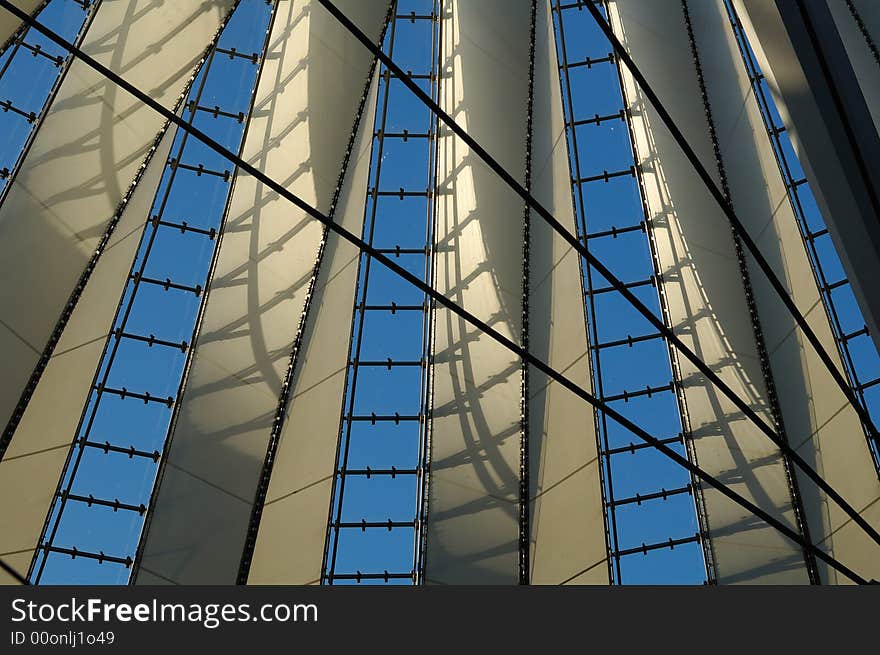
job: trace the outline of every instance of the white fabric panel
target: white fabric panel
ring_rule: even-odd
[[[116,311],[173,142],[175,129],[168,129],[156,148],[88,282],[43,373],[0,466],[0,558],[19,557],[24,565],[17,570],[25,573],[41,532],[84,407]]]
[[[767,422],[772,425],[755,340],[728,222],[624,67],[624,80],[667,303],[669,321],[677,335]],[[679,357],[683,388],[698,465],[789,526],[795,526],[786,476],[778,449],[683,357]],[[708,126],[689,43],[680,0],[616,0],[610,4],[614,29],[700,158],[716,174]],[[706,508],[719,583],[807,583],[801,548],[707,485],[703,485]],[[730,72],[735,57],[740,57],[715,3],[690,2],[691,11],[699,19],[700,45],[712,50],[705,77],[712,80],[712,109],[721,115],[719,133],[728,144],[731,131],[731,111],[740,119],[747,90]],[[747,202],[750,211],[768,221],[780,201],[761,193],[760,175],[778,175],[775,162],[760,173],[758,183],[734,189],[734,205]],[[749,115],[737,137],[747,142],[738,145],[747,153],[755,140],[750,133],[767,138]]]
[[[833,15],[834,21],[846,49],[875,125],[880,126],[880,67],[866,39],[847,5],[847,0],[828,0],[828,5]],[[850,0],[870,37],[876,46],[880,40],[880,3],[875,0]]]
[[[241,171],[235,182],[229,214],[179,415],[143,550],[141,571],[174,583],[235,583],[259,475],[262,469],[272,422],[323,232],[321,224]],[[297,0],[279,4],[257,93],[257,102],[245,141],[243,157],[311,205],[328,212],[360,101],[372,64],[372,55],[314,0]],[[378,42],[388,3],[349,0],[336,5]],[[325,435],[311,434],[335,450],[338,425]],[[315,496],[315,502],[326,519],[329,498]],[[259,565],[259,575],[275,574]],[[315,448],[315,457],[323,456],[323,449]]]
[[[880,485],[859,420],[819,358],[767,284],[762,284],[756,272],[752,277],[790,443],[808,463],[876,528],[880,528]],[[784,194],[781,180],[765,172],[764,177],[771,206],[779,206],[771,224],[755,219],[744,190],[739,213],[777,274],[788,287],[797,306],[839,369],[843,371],[830,325],[823,307],[802,241]],[[880,548],[833,503],[828,501],[802,473],[798,478],[812,541],[869,580],[880,576]],[[772,153],[763,139],[756,138],[762,168],[769,172],[774,166]],[[824,583],[844,583],[848,580],[820,562],[820,574]],[[746,165],[734,168],[741,176],[743,188],[756,189],[756,184],[745,179]],[[740,135],[731,133],[729,139],[731,153],[742,153],[734,145],[746,140]],[[750,119],[757,135],[763,128],[755,117]],[[758,112],[751,101],[746,105],[752,115]],[[740,72],[739,85],[745,87],[744,73]],[[810,131],[811,138],[817,137],[817,131]],[[857,239],[853,233],[848,243]],[[731,113],[730,123],[736,120]]]
[[[4,48],[16,32],[22,25],[22,21],[5,9],[0,8],[0,53]],[[23,11],[32,16],[43,5],[44,0],[12,0],[12,4]]]
[[[532,584],[609,584],[609,574],[594,412],[590,405],[531,366],[529,373],[530,521],[531,535],[530,558]],[[592,385],[578,253],[541,218],[533,213],[530,223],[529,349],[538,357],[589,391]],[[532,194],[572,233],[576,232],[573,206],[561,89],[550,0],[537,0],[532,148]]]
[[[435,314],[433,413],[425,574],[428,583],[515,584],[518,578],[521,359],[448,310],[438,307]],[[515,341],[521,340],[523,202],[447,128],[441,126],[439,133],[436,230],[435,285],[440,292]],[[530,26],[529,2],[446,0],[442,7],[442,56],[440,105],[511,173],[521,176],[525,164]]]
[[[6,424],[68,298],[163,123],[163,118],[80,61],[73,61],[0,210],[0,349],[4,354],[4,375],[0,384],[0,416]],[[152,0],[118,0],[100,5],[82,49],[166,106],[174,107],[202,54],[232,5],[231,0],[197,0],[157,3]]]
[[[352,311],[355,299],[360,250],[333,233],[329,233],[304,332],[300,366],[294,372],[292,396],[277,451],[248,580],[248,584],[319,584],[333,486],[341,412],[345,394],[346,372],[350,346]],[[358,235],[362,231],[369,178],[379,77],[375,75],[361,120],[336,212],[336,220],[346,229]]]

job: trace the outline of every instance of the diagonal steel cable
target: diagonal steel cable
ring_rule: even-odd
[[[318,0],[329,12],[375,55],[444,123],[476,153],[496,174],[606,279],[613,288],[617,291],[660,332],[720,391],[821,489],[876,543],[880,546],[880,533],[822,477],[741,398],[695,353],[643,303],[599,260],[573,235],[473,138],[429,97],[343,13],[328,0]],[[867,417],[866,427],[871,425],[868,415],[849,392],[847,397],[855,408],[860,417]],[[719,202],[724,202],[723,195],[719,195]],[[845,381],[842,387],[849,391]]]
[[[798,533],[669,447],[664,443],[531,353],[440,293],[372,246],[342,227],[258,169],[224,147],[199,129],[192,126],[139,89],[40,23],[27,16],[7,0],[0,0],[0,6],[14,14],[105,77],[225,158],[337,234],[436,301],[579,397],[605,413],[623,427],[751,513],[760,518],[800,546],[813,552],[815,556],[857,584],[866,584],[867,580],[833,557],[806,540]]]
[[[28,585],[30,584],[26,577],[16,570],[4,560],[0,559],[0,569],[4,570],[8,574],[16,580],[19,584],[24,585]]]
[[[880,444],[880,435],[869,414],[859,401],[810,326],[791,298],[780,280],[738,217],[730,201],[715,182],[638,67],[596,7],[589,3],[585,4],[599,27],[608,39],[619,59],[625,63],[629,71],[700,178],[770,283],[773,289],[810,343],[839,388],[864,424],[874,441]]]

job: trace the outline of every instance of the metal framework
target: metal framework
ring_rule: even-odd
[[[845,512],[874,541],[880,545],[880,534],[829,484],[738,396],[689,348],[641,302],[600,262],[572,235],[507,171],[453,119],[413,83],[403,78],[410,90],[436,114],[438,118],[471,148],[497,175],[604,277],[647,319],[675,345],[678,352],[686,357],[726,396],[787,456]],[[764,274],[856,412],[867,421],[866,415],[812,330],[786,293],[781,283],[742,225],[735,213],[649,84],[592,2],[588,2],[585,6],[654,107],[686,157],[758,264]],[[758,516],[789,538],[852,579],[860,578],[796,532],[787,527],[649,434],[618,412],[610,409],[604,401],[595,397],[471,314],[434,291],[420,284],[418,280],[386,259],[385,264],[413,284],[430,292],[434,298],[513,352],[525,357],[554,379],[596,407],[605,411],[619,423],[728,497]],[[368,37],[328,0],[319,0],[341,23],[390,68],[402,75],[399,68],[371,42]],[[346,238],[363,249],[370,247],[349,234]],[[306,204],[291,195],[290,200],[302,207]],[[324,217],[312,210],[313,216],[325,223]]]
[[[556,0],[554,8],[578,230],[581,243],[615,271],[626,271],[627,289],[639,289],[639,296],[662,320],[665,308],[646,205],[643,200],[640,173],[635,165],[627,105],[615,57],[603,35],[596,31],[582,3],[566,3]],[[710,545],[702,539],[699,484],[680,468],[659,462],[655,450],[633,444],[603,412],[596,412],[597,432],[600,440],[611,573],[615,584],[663,581],[663,570],[674,561],[692,583],[713,579]],[[614,287],[600,286],[593,267],[582,261],[582,271],[592,351],[594,390],[604,401],[624,405],[628,416],[650,419],[656,433],[663,435],[665,443],[685,456],[689,431],[685,405],[673,380],[674,353],[664,337],[633,312]],[[565,37],[575,29],[588,37],[571,45]]]
[[[341,23],[387,66],[399,75],[410,90],[483,161],[558,234],[626,299],[632,306],[673,344],[678,354],[686,358],[763,433],[787,456],[876,543],[880,545],[880,533],[835,489],[738,395],[644,303],[573,235],[472,137],[413,82],[342,12],[329,0],[317,0]],[[584,3],[580,0],[576,6],[584,6],[592,15],[596,24],[609,40],[619,60],[623,62],[654,108],[693,168],[755,260],[777,294],[855,411],[868,424],[872,423],[803,316],[786,293],[783,286],[689,143],[595,5],[596,0]],[[518,355],[526,353],[531,361],[537,361],[544,371],[595,406],[604,407],[604,401],[597,399],[465,310],[444,298],[440,302]],[[735,493],[664,445],[658,444],[662,453],[698,475],[729,497]],[[634,433],[653,442],[658,442],[617,411],[610,415]],[[418,285],[418,280],[397,267],[386,264],[412,283]],[[805,541],[786,528],[785,533],[800,545]],[[821,559],[827,556],[810,545]],[[877,430],[871,427],[872,437],[877,435]],[[771,519],[770,524],[779,527],[779,523]],[[362,249],[368,244],[357,243]],[[299,200],[299,206],[307,206]]]
[[[0,49],[0,117],[0,125],[9,145],[0,152],[0,203],[6,194],[7,182],[17,169],[26,154],[33,136],[40,124],[72,59],[70,55],[39,33],[31,31],[29,26],[25,26],[14,36],[5,49]],[[94,13],[95,3],[68,0],[44,4],[37,15],[42,22],[51,27],[59,34],[77,43],[81,41]],[[16,92],[10,93],[13,86],[19,86]]]
[[[370,254],[361,255],[352,324],[352,334],[333,495],[328,522],[323,578],[324,584],[419,582],[423,505],[420,500],[424,482],[429,403],[430,303],[426,295],[408,287],[390,283],[386,271],[375,267]],[[383,66],[379,72],[380,90],[375,122],[373,152],[363,234],[364,240],[431,284],[433,254],[434,170],[436,139],[435,121],[428,110],[406,111],[407,94],[396,75]],[[408,76],[436,98],[440,20],[437,0],[414,0],[398,3],[383,48],[389,57],[395,57],[395,43],[403,42],[405,56],[397,55]]]
[[[529,439],[530,426],[529,421],[529,403],[530,399],[529,384],[529,365],[523,360],[521,366],[520,428],[519,513],[519,584],[524,585],[529,584],[530,566],[530,482],[529,459],[530,448]],[[532,159],[536,25],[537,0],[532,0],[530,11],[530,29],[527,116],[524,175],[524,187],[531,191],[532,183]],[[523,222],[521,303],[522,345],[527,351],[530,347],[530,305],[531,209],[525,204],[523,214]]]
[[[490,327],[431,290],[436,104],[422,126],[398,125],[392,117],[404,85],[421,84],[436,98],[439,31],[437,2],[415,2],[407,15],[402,2],[391,25],[386,54],[391,57],[397,29],[430,30],[430,51],[406,73],[385,61],[363,241],[350,234],[267,178],[267,184],[362,250],[347,389],[323,577],[326,583],[420,581],[429,443],[431,306],[443,304],[596,407],[604,470],[609,551],[614,581],[654,581],[629,556],[684,553],[696,573],[712,582],[712,555],[702,544],[700,484],[709,483],[844,573],[843,566],[687,460],[687,418],[671,375],[678,357],[689,353],[663,324],[663,300],[629,129],[615,53],[570,62],[563,37],[566,24],[596,9],[589,1],[555,5],[577,221],[593,354],[595,398]],[[185,373],[205,287],[210,277],[235,165],[264,180],[237,156],[266,46],[261,28],[239,33],[229,26],[210,49],[185,104],[186,122],[165,116],[181,127],[116,318],[29,576],[34,582],[126,580]],[[817,231],[809,231],[802,209],[798,211],[811,255],[863,414],[871,410],[864,393],[880,381],[861,382],[846,343],[862,335],[843,331],[830,292],[846,283],[827,284],[816,249]],[[361,561],[357,535],[401,535],[412,544],[412,557],[389,562]],[[205,89],[225,76],[224,66],[251,66],[237,106],[209,104]],[[178,209],[174,183],[179,174],[195,177],[211,199],[209,215],[197,219]],[[591,205],[590,194],[627,184],[632,214],[621,228],[600,201]],[[174,253],[192,253],[190,246],[168,245],[172,236],[201,244],[201,274],[181,279],[174,271]],[[418,374],[418,397],[404,407],[402,398],[382,397],[383,377]],[[151,293],[169,300],[171,323],[138,314],[139,301]],[[0,70],[0,82],[15,53],[28,53],[58,68],[65,66],[46,46],[24,47],[22,35]],[[273,4],[242,3],[232,20],[268,25]],[[792,178],[778,139],[785,129],[771,122],[769,127],[795,206],[802,183]],[[400,429],[409,449],[408,458],[375,447],[375,442]],[[389,271],[411,284],[393,297],[377,297],[376,287],[386,291],[394,285],[369,283]],[[642,411],[664,417],[665,436],[658,439],[637,426]],[[109,435],[124,413],[127,422],[153,426],[149,435]],[[649,469],[657,476],[655,487],[622,493],[632,476]],[[622,272],[637,247],[643,252],[642,269],[627,270],[627,283],[612,275],[603,262]],[[40,116],[8,101],[0,109],[15,119],[38,124]],[[383,154],[398,154],[404,161],[400,179],[382,172]],[[424,204],[426,221],[413,236],[411,203]],[[514,183],[510,187],[553,226],[550,215]],[[654,360],[653,378],[644,366],[626,366],[627,355]],[[389,352],[402,333],[412,339],[412,351]],[[411,183],[416,162],[428,172],[424,185]],[[679,523],[651,514],[661,507],[671,508]],[[848,507],[814,471],[815,479],[846,511]],[[621,127],[615,149],[601,130]],[[667,471],[656,465],[660,453],[679,465]],[[673,536],[650,533],[658,525],[676,525]],[[118,565],[104,578],[94,563]],[[638,435],[644,444],[625,443],[624,431]],[[134,462],[142,478],[136,490],[131,484]],[[755,65],[739,30],[747,66]],[[398,325],[413,316],[412,325],[388,329],[387,320]],[[599,108],[597,97],[609,98],[615,106]],[[590,146],[602,151],[601,173]],[[595,41],[608,49],[606,36],[596,31]],[[588,78],[601,70],[611,74],[602,80]],[[370,440],[369,459],[358,447]],[[654,328],[648,331],[631,306]],[[611,286],[595,285],[596,273]],[[503,179],[505,172],[486,160]],[[76,561],[76,569],[57,565]],[[780,435],[767,426],[770,439]],[[399,501],[409,495],[412,507]],[[371,272],[374,259],[383,265]]]
[[[181,131],[176,137],[151,214],[146,221],[137,254],[77,432],[28,577],[36,584],[67,580],[84,580],[123,583],[127,580],[152,492],[200,313],[200,309],[226,213],[233,165]],[[218,33],[179,103],[188,123],[210,131],[230,149],[239,150],[268,37],[267,25],[273,8],[270,3],[243,3]],[[225,108],[204,105],[212,95],[231,99]],[[231,79],[241,79],[240,88],[218,92]],[[120,426],[137,426],[137,433],[122,433]],[[167,314],[150,311],[158,305],[166,308]],[[94,563],[114,566],[96,568]],[[187,176],[185,185],[176,182]]]
[[[596,0],[589,2],[578,0],[592,15],[596,23],[609,40],[615,53],[628,70],[693,168],[695,172],[728,220],[734,232],[741,241],[781,302],[797,324],[800,331],[809,343],[849,403],[859,416],[875,441],[880,439],[880,434],[867,412],[859,402],[853,390],[840,372],[812,329],[787,293],[784,286],[738,217],[735,210],[687,140],[684,135],[636,64],[632,59],[596,6]],[[678,351],[684,355],[729,398],[791,459],[865,530],[880,544],[880,534],[864,522],[833,489],[829,488],[822,478],[763,421],[747,408],[689,349],[672,335],[667,332],[667,337],[675,344]]]

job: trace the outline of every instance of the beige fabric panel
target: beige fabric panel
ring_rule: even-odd
[[[844,370],[808,256],[769,140],[745,70],[728,26],[721,0],[712,3],[690,2],[722,151],[737,213],[760,249],[840,371]],[[858,417],[755,263],[750,260],[751,278],[789,443],[802,457],[876,527],[880,527],[880,485]],[[867,579],[880,576],[880,549],[798,470],[799,487],[812,541]],[[819,561],[821,581],[840,584],[847,579]],[[736,85],[723,85],[723,79],[735,79]],[[717,30],[724,30],[725,40],[716,37]],[[828,5],[843,4],[842,0],[832,0]]]
[[[2,556],[3,561],[15,571],[26,577],[31,561],[33,554],[31,549],[12,554],[6,554]],[[0,585],[21,585],[20,581],[7,573],[5,570],[0,570]]]
[[[352,314],[357,286],[360,250],[333,233],[329,233],[303,336],[300,365],[295,369],[292,395],[277,451],[248,580],[249,584],[319,584],[331,500],[350,345]],[[336,221],[355,235],[362,233],[369,178],[379,77],[374,76],[360,124],[336,212]]]
[[[151,207],[173,142],[175,130],[167,129],[129,201],[81,296],[23,415],[0,466],[0,559],[19,553],[28,555],[22,573],[26,572],[32,552],[36,546],[69,451],[96,371]]]
[[[521,361],[514,354],[448,310],[438,307],[435,313],[432,442],[425,572],[427,583],[517,584],[518,576]],[[439,291],[516,342],[521,339],[523,202],[445,126],[439,130],[436,232],[435,285]],[[530,26],[530,2],[447,0],[442,4],[442,49],[440,105],[506,168],[521,179],[525,164]]]
[[[677,335],[768,423],[772,424],[755,341],[729,223],[629,74],[624,74],[638,153],[667,303],[670,323]],[[751,501],[794,528],[794,521],[789,490],[779,450],[683,357],[679,356],[682,386],[698,465]],[[637,0],[616,0],[611,3],[611,15],[616,32],[703,162],[716,174],[712,147],[680,0],[658,0],[647,4]],[[713,489],[704,484],[704,496],[719,583],[804,583],[808,581],[801,548]],[[732,57],[736,47],[720,23],[705,26],[704,13],[715,9],[714,3],[690,2],[691,12],[700,16],[700,28],[724,56]],[[713,87],[713,112],[716,105],[729,104],[729,110],[741,112],[743,100],[736,80],[728,69]],[[769,197],[753,199],[751,210],[767,218],[778,208]],[[745,200],[735,193],[734,204]]]
[[[0,8],[0,52],[22,25],[22,21],[7,10]],[[29,15],[33,16],[43,3],[43,0],[12,0],[13,5]]]
[[[593,407],[533,367],[529,371],[529,402],[530,560],[532,584],[609,584],[609,573],[595,421]],[[535,355],[589,391],[593,387],[578,253],[533,211],[530,223],[530,248],[529,347]],[[550,0],[537,0],[532,148],[532,193],[571,234],[576,233],[562,97]]]
[[[835,24],[843,42],[875,124],[880,127],[880,63],[876,60],[866,39],[847,5],[847,0],[828,0],[828,5],[834,19]],[[880,40],[880,3],[875,0],[851,0],[853,5],[869,36],[876,46]]]
[[[63,307],[164,122],[163,118],[80,61],[73,61],[0,210],[0,349],[4,354],[4,375],[0,384],[0,416],[5,425],[57,321]],[[83,44],[84,51],[169,108],[174,107],[200,58],[232,4],[231,0],[196,0],[156,3],[151,0],[119,0],[101,4]]]
[[[863,430],[855,414],[808,342],[791,324],[792,331],[768,343],[792,447],[876,529],[880,529],[880,486]],[[835,504],[818,491],[813,483],[799,472],[798,479],[813,542],[866,579],[878,578],[880,574],[880,547]],[[838,360],[832,335],[823,306],[819,303],[805,315],[808,322],[834,360]],[[800,257],[789,251],[783,251],[784,261],[779,265],[788,280],[806,280],[809,272],[800,267]],[[820,563],[822,581],[832,584],[850,584],[846,577]],[[800,236],[794,230],[777,235],[781,243],[792,242]],[[762,317],[769,314],[762,303]]]
[[[175,583],[235,583],[258,480],[266,453],[272,422],[323,233],[321,224],[244,173],[237,174],[227,222],[167,462],[144,543],[141,570]],[[314,0],[298,0],[280,3],[270,39],[270,48],[258,85],[256,105],[245,140],[244,158],[307,202],[324,212],[329,211],[360,100],[372,63],[372,55]],[[388,7],[387,3],[350,0],[336,4],[377,42]],[[335,450],[336,429],[325,436]],[[328,503],[315,497],[325,515]]]

